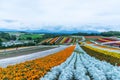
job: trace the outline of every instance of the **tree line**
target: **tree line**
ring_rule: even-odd
[[[74,35],[87,36],[109,36],[107,37],[112,36],[120,36],[120,31],[106,31],[108,32],[95,33],[86,33],[80,32],[72,34]]]

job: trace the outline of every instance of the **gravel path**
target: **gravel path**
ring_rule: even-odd
[[[47,50],[52,49],[60,46],[33,46],[35,47],[31,47],[24,49],[26,48],[17,50],[7,51],[3,53],[0,53],[0,59],[4,59],[7,58],[20,56],[24,55],[28,55],[29,54],[38,52]]]
[[[50,54],[52,54],[61,50],[65,49],[65,48],[69,46],[60,46],[60,47],[48,50],[34,53],[28,55],[24,55],[16,57],[14,57],[3,59],[0,60],[0,67],[7,67],[8,65],[12,65],[16,64],[27,61],[27,60],[31,60],[42,57],[46,56]]]

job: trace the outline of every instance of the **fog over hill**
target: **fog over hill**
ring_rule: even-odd
[[[59,25],[61,26],[45,26],[41,28],[42,27],[38,28],[34,28],[33,26],[29,27],[22,27],[24,28],[20,27],[16,28],[17,27],[9,27],[5,28],[7,27],[3,27],[1,28],[0,26],[0,31],[22,31],[29,32],[44,33],[75,33],[79,32],[92,33],[97,33],[109,31],[120,31],[120,29],[119,25],[114,25],[116,26],[110,25],[87,25],[73,26],[65,26]]]

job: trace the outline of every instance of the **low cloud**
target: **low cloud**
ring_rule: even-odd
[[[115,30],[120,30],[119,25],[120,25],[119,20],[120,22],[120,9],[119,11],[120,4],[119,6],[120,2],[119,0],[32,0],[34,1],[26,0],[0,0],[0,28],[5,28],[21,30],[30,29],[40,29],[59,30],[69,30],[67,31],[74,30],[86,30],[84,29],[100,31]],[[115,27],[117,28],[114,28]]]

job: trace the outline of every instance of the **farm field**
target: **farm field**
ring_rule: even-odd
[[[34,39],[40,37],[41,37],[45,34],[35,34],[31,33],[19,32],[6,32],[9,33],[11,35],[16,35],[21,37],[19,38],[26,39],[28,37],[32,37]]]
[[[102,44],[110,45],[108,46],[120,47],[120,39],[116,37],[106,37],[102,38],[99,38],[95,41]]]
[[[120,80],[120,8],[120,0],[0,0],[0,80]]]
[[[64,80],[62,79],[67,80],[119,80],[120,78],[118,74],[120,74],[120,67],[117,67],[110,64],[104,61],[101,61],[95,58],[90,56],[79,47],[79,45],[76,45],[76,47],[71,56],[63,63],[59,65],[52,68],[45,76],[40,79],[41,80]]]
[[[105,46],[101,48],[100,47],[102,46],[98,47],[97,45],[97,47],[89,45],[84,45],[86,46],[82,46],[82,47],[88,54],[101,60],[103,60],[107,61],[112,64],[114,65],[119,65],[120,63],[120,57],[119,59],[120,54],[120,50],[119,50],[115,49],[117,50],[113,49],[112,51],[112,49],[107,47],[106,49]],[[116,64],[116,63],[117,63],[118,64]]]
[[[29,38],[34,39],[39,38],[43,38],[41,37],[45,34],[22,34],[18,37],[20,38],[18,39],[25,40]]]
[[[102,36],[83,36],[87,39],[95,39],[102,38]]]
[[[20,79],[25,80],[34,80],[38,79],[44,75],[51,67],[58,65],[66,60],[66,58],[70,56],[74,49],[74,46],[71,46],[65,49],[60,51],[61,52],[57,52],[54,54],[52,54],[42,58],[40,58],[33,60],[27,61],[19,64],[8,66],[6,67],[8,68],[0,68],[0,79],[3,80],[7,80],[5,79],[12,80],[22,80]]]
[[[115,47],[113,47],[106,45],[101,45],[101,43],[97,43],[96,39],[104,38],[100,36],[88,36],[72,37],[60,36],[58,37],[45,39],[40,43],[50,43],[48,44],[42,45],[26,49],[16,52],[13,51],[11,54],[10,51],[4,60],[5,56],[1,56],[0,65],[1,66],[0,71],[0,79],[3,80],[64,80],[62,79],[67,80],[119,80],[120,78],[120,76],[118,76],[120,73],[120,49]],[[17,54],[17,56],[14,55]]]
[[[79,42],[81,40],[81,36],[80,38],[76,37],[71,37],[59,36],[61,37],[50,38],[46,39],[41,42],[41,44],[49,44],[53,45],[58,44],[56,45],[61,44],[76,44],[74,43],[78,40]]]

